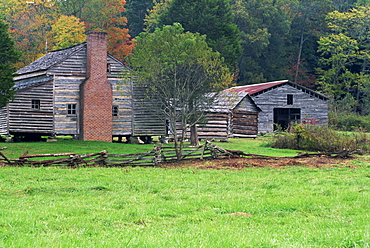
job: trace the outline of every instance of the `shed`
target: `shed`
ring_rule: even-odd
[[[247,93],[261,110],[259,114],[258,128],[259,132],[272,132],[279,126],[286,128],[290,122],[301,122],[304,120],[313,120],[320,124],[328,124],[328,98],[321,94],[310,89],[287,80],[281,80],[272,82],[233,87],[224,91],[227,92],[242,92]]]
[[[129,81],[123,86],[120,74],[125,70],[130,70],[123,63],[111,55],[107,53],[107,43],[106,32],[90,32],[87,37],[87,42],[82,43],[71,47],[50,52],[22,69],[18,70],[14,79],[16,92],[14,100],[5,108],[0,111],[0,133],[13,135],[17,138],[35,138],[44,135],[48,136],[61,135],[72,135],[82,140],[96,140],[112,142],[112,138],[132,135],[132,85]]]
[[[256,138],[258,134],[258,114],[260,111],[259,107],[256,105],[248,94],[243,92],[222,92],[217,95],[215,102],[206,113],[204,120],[204,122],[197,124],[198,136],[199,139],[209,139],[226,140],[230,137],[247,137]],[[190,132],[187,132],[187,138],[190,138]]]

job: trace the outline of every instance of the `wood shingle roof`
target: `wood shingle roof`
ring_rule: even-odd
[[[86,42],[85,42],[74,46],[63,49],[52,51],[28,65],[20,69],[16,72],[19,75],[25,74],[33,72],[48,70],[50,68],[58,64],[73,54],[77,52],[83,48],[85,45],[86,47]]]

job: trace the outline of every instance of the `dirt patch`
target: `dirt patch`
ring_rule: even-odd
[[[211,160],[204,160],[182,161],[174,163],[168,163],[163,165],[162,167],[167,168],[190,167],[195,167],[201,169],[241,169],[257,167],[264,167],[279,168],[289,166],[300,166],[320,168],[321,167],[344,167],[357,168],[352,164],[355,159],[359,158],[348,158],[344,159],[342,158],[320,157],[296,158],[273,158],[269,159],[265,158],[246,158],[244,157],[242,158],[217,159]]]

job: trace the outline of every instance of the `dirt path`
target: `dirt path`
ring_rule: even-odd
[[[196,167],[202,169],[241,169],[255,167],[267,167],[278,168],[286,166],[303,166],[319,168],[320,167],[345,167],[356,168],[353,164],[353,160],[358,160],[358,158],[347,158],[345,159],[341,158],[319,157],[311,157],[307,158],[287,158],[271,159],[242,158],[220,159],[201,161],[184,161],[176,163],[169,163],[162,166],[165,168],[192,167]]]

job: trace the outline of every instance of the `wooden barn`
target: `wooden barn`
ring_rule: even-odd
[[[291,122],[313,121],[320,124],[328,124],[328,98],[323,95],[305,87],[286,80],[278,81],[265,83],[233,87],[224,91],[226,92],[243,92],[248,94],[252,98],[254,102],[261,110],[259,114],[258,128],[259,132],[265,133],[275,131],[277,124],[283,128],[286,128],[289,124]]]
[[[132,82],[122,84],[121,73],[125,70],[130,70],[122,62],[107,53],[107,38],[105,32],[90,32],[87,36],[87,42],[82,43],[68,48],[50,52],[22,69],[18,70],[14,79],[16,91],[15,99],[5,108],[0,111],[0,134],[10,134],[17,138],[36,138],[42,135],[50,136],[61,135],[72,135],[82,140],[97,140],[111,142],[113,137],[122,137],[132,135]]]

